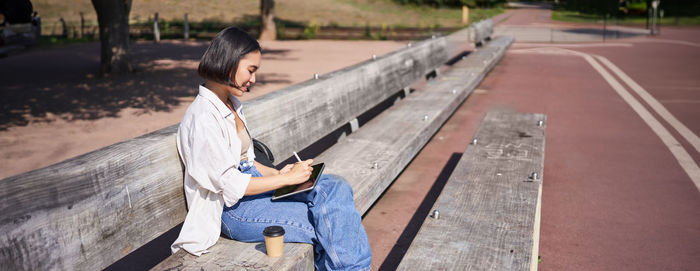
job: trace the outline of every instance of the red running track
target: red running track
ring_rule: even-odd
[[[698,29],[665,29],[660,37],[617,41],[612,44],[555,45],[563,49],[551,49],[552,45],[515,44],[501,62],[403,173],[381,200],[364,219],[375,255],[374,267],[391,268],[401,253],[388,253],[386,249],[403,250],[409,244],[397,236],[412,226],[408,223],[418,204],[415,199],[423,197],[453,153],[464,151],[483,113],[494,107],[510,107],[520,111],[548,114],[540,242],[541,270],[697,270],[700,266],[700,194],[697,187],[668,148],[650,127],[614,89],[593,66],[576,52],[605,56],[653,96],[696,136],[700,133],[700,65],[695,62],[700,56],[700,46],[695,39]],[[642,102],[644,108],[650,112],[691,157],[696,167],[700,162],[700,153],[646,103]],[[629,86],[622,83],[627,92],[633,93]],[[642,101],[638,95],[631,94],[636,100]]]

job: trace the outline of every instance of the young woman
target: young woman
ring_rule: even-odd
[[[315,264],[317,270],[369,270],[371,259],[369,244],[359,213],[355,210],[351,186],[339,176],[323,174],[312,191],[294,195],[290,199],[271,201],[272,192],[278,188],[306,181],[310,175],[312,159],[285,166],[279,171],[256,162],[252,143],[242,111],[242,104],[238,99],[256,82],[255,74],[260,66],[261,48],[257,41],[244,32],[234,27],[230,27],[217,34],[202,57],[198,70],[205,83],[199,87],[199,93],[188,109],[179,126],[177,137],[177,148],[185,166],[185,191],[188,207],[188,213],[179,236],[172,246],[173,254],[181,248],[197,256],[207,252],[208,248],[215,244],[221,233],[230,238],[245,242],[260,242],[264,240],[263,228],[277,224],[285,229],[285,242],[312,243],[315,248]]]

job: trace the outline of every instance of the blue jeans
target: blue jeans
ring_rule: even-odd
[[[371,252],[366,232],[361,222],[361,217],[355,208],[351,186],[339,176],[323,174],[313,190],[294,195],[284,199],[271,201],[272,192],[242,197],[233,207],[225,207],[222,216],[222,233],[232,239],[244,242],[263,242],[264,238],[262,233],[265,226],[278,225],[283,227],[285,231],[284,241],[289,242],[314,244],[315,256],[315,265],[317,270],[369,270],[371,262]],[[254,165],[246,165],[242,163],[239,168],[243,173],[250,174],[254,177],[262,176]]]

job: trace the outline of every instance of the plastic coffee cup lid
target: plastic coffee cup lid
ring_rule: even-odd
[[[270,227],[266,227],[263,232],[264,236],[270,237],[274,237],[281,236],[285,234],[283,227],[279,226],[268,226]]]

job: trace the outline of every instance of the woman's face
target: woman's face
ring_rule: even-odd
[[[232,95],[238,97],[242,96],[244,92],[247,92],[252,85],[256,82],[255,74],[258,69],[260,65],[261,57],[261,51],[254,51],[247,54],[242,58],[240,59],[238,67],[235,76],[234,81],[235,85],[241,87],[231,87],[230,91]]]

